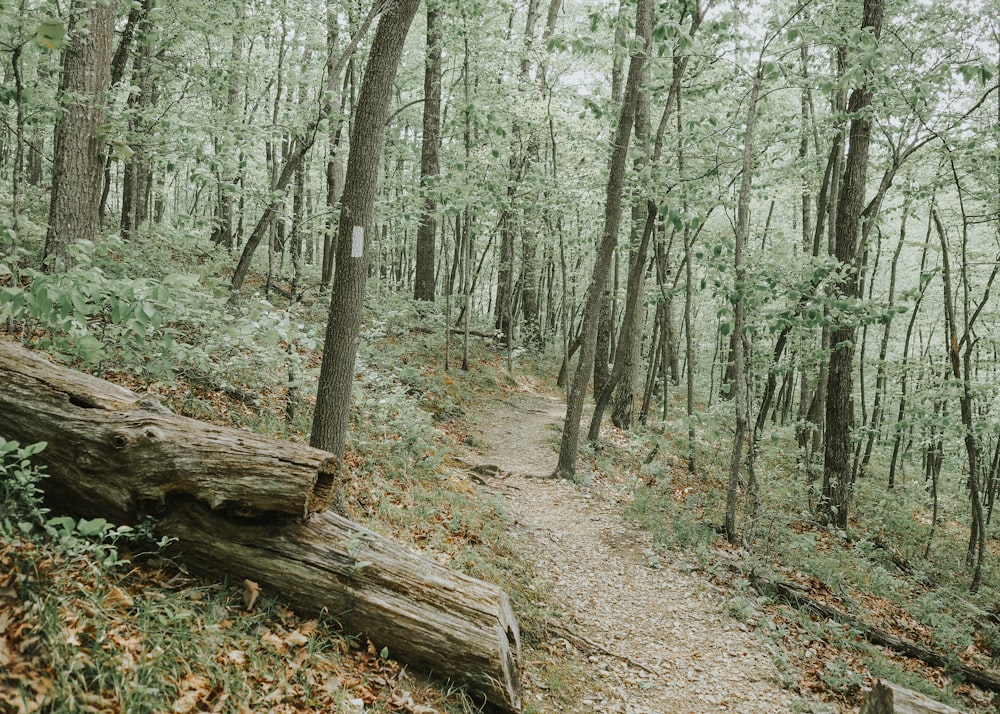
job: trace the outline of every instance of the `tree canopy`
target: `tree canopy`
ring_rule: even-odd
[[[945,457],[967,495],[973,588],[980,582],[987,526],[1000,480],[997,312],[991,297],[1000,251],[1000,107],[997,14],[983,1],[878,3],[682,0],[654,4],[646,34],[642,2],[585,0],[465,2],[434,0],[389,42],[400,55],[398,71],[383,73],[385,106],[372,124],[364,69],[378,64],[382,22],[407,3],[302,2],[298,0],[227,0],[216,3],[17,0],[0,6],[0,243],[4,256],[0,313],[12,323],[29,315],[53,334],[46,338],[84,361],[163,332],[166,306],[217,311],[221,322],[249,306],[255,294],[288,310],[274,341],[320,340],[317,330],[296,323],[295,305],[350,289],[359,301],[414,294],[452,342],[451,334],[493,336],[512,364],[520,350],[582,357],[573,389],[581,404],[589,385],[610,401],[616,426],[657,423],[687,434],[687,466],[694,473],[706,418],[723,413],[737,425],[727,532],[738,539],[737,510],[752,521],[754,494],[766,486],[753,461],[764,432],[792,428],[811,503],[823,521],[849,531],[852,487],[860,477],[899,485],[905,465],[917,462],[936,500]],[[90,255],[119,249],[159,256],[177,250],[226,264],[231,290],[191,297],[196,278],[163,274],[135,279],[111,306]],[[326,341],[352,338],[358,318],[335,304]],[[344,345],[336,399],[350,399],[355,347]],[[167,366],[202,349],[173,333],[164,351]],[[305,368],[289,346],[287,388],[298,389]],[[559,473],[572,476],[576,444],[565,444]],[[360,191],[369,193],[358,224],[349,214]],[[569,439],[582,417],[575,405],[565,423]],[[600,438],[600,410],[590,438]],[[343,439],[323,436],[338,451]]]

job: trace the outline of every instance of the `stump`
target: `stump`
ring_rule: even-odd
[[[865,698],[860,714],[962,714],[959,710],[932,699],[921,694],[884,680],[880,680],[878,684]]]

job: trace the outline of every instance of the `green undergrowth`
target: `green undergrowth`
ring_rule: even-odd
[[[700,562],[712,576],[734,588],[738,606],[729,613],[782,645],[785,661],[777,663],[785,687],[825,698],[840,706],[858,706],[864,691],[880,676],[969,711],[986,711],[994,696],[964,682],[958,665],[962,663],[991,671],[1000,668],[1000,625],[997,548],[991,547],[979,592],[970,593],[971,570],[964,565],[968,538],[968,497],[961,479],[941,480],[939,523],[931,534],[931,499],[915,455],[904,464],[902,481],[889,491],[884,483],[887,464],[875,457],[866,477],[855,482],[849,533],[838,532],[819,525],[813,513],[819,487],[804,470],[791,427],[774,427],[761,442],[755,465],[760,497],[756,509],[751,508],[744,468],[738,523],[741,541],[738,547],[729,546],[721,536],[731,440],[723,413],[712,414],[697,421],[696,472],[688,470],[687,420],[680,418],[624,433],[607,426],[599,444],[586,452],[596,471],[617,474],[632,487],[626,516],[650,532],[658,548],[682,550]],[[946,654],[951,664],[943,668],[928,667],[867,643],[853,627],[819,619],[785,605],[776,606],[751,588],[746,578],[751,572],[764,578],[795,583],[805,594],[902,638]],[[743,575],[733,578],[733,562]],[[680,404],[672,404],[672,413],[681,412]]]
[[[374,711],[472,711],[474,707],[461,690],[444,683],[431,688],[366,643],[343,640],[323,621],[299,619],[269,593],[248,608],[242,584],[197,580],[184,574],[182,564],[163,561],[154,545],[136,553],[112,524],[95,525],[44,511],[29,534],[23,518],[8,518],[0,542],[4,579],[0,584],[0,689],[11,694],[0,710],[27,711],[302,711]],[[7,262],[0,272],[0,332],[72,366],[108,378],[141,393],[151,391],[176,413],[295,441],[307,441],[319,370],[327,298],[313,293],[294,306],[259,295],[252,284],[236,303],[230,303],[217,254],[209,252],[195,265],[174,255],[144,261],[135,246],[112,243],[81,247],[71,276],[47,276]],[[404,298],[370,299],[360,346],[350,427],[345,496],[350,517],[454,569],[502,586],[513,599],[527,646],[541,638],[548,615],[529,568],[510,539],[501,505],[481,492],[452,452],[476,440],[466,427],[469,411],[512,386],[495,346],[478,338],[471,343],[470,370],[460,370],[461,343],[455,338],[452,368],[444,372],[444,317]],[[0,493],[4,513],[39,491],[23,484]],[[31,471],[29,453],[23,457],[32,484],[43,489],[45,476]]]
[[[151,542],[146,528],[114,527],[100,519],[76,519],[51,513],[42,500],[45,472],[32,465],[32,458],[46,446],[0,442],[0,712],[87,712],[302,711],[357,712],[362,704],[371,712],[425,711],[466,712],[474,708],[459,689],[430,687],[368,643],[344,639],[322,620],[299,618],[270,594],[259,597],[251,584],[238,588],[221,581],[202,581],[186,575],[180,566],[159,556],[168,539]]]

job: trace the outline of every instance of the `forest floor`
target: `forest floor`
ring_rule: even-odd
[[[545,587],[554,619],[541,650],[575,663],[554,689],[547,684],[545,661],[526,661],[525,698],[543,711],[569,711],[674,714],[725,711],[752,713],[830,711],[825,705],[807,702],[776,684],[775,645],[749,631],[746,626],[726,614],[727,592],[711,582],[694,560],[673,552],[667,560],[653,552],[648,534],[628,524],[622,511],[629,501],[629,484],[599,472],[583,473],[579,483],[551,479],[565,408],[562,398],[523,382],[507,399],[494,402],[495,408],[480,411],[473,421],[475,452],[465,455],[488,489],[506,504],[514,535]],[[559,691],[579,694],[574,703],[552,701]]]

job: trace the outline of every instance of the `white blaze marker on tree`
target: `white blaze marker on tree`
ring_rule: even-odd
[[[353,226],[352,243],[352,258],[362,258],[364,251],[364,230],[363,226]]]

